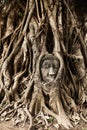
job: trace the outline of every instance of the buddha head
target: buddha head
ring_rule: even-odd
[[[41,61],[40,67],[40,71],[42,80],[43,81],[47,83],[47,82],[51,82],[54,81],[57,75],[60,65],[59,61],[57,57],[51,54],[47,54],[49,55],[44,56]]]

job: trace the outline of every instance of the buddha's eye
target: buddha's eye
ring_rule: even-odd
[[[54,69],[58,69],[58,66],[56,65],[53,66]]]
[[[55,60],[53,62],[53,68],[55,69],[59,69],[59,62]]]
[[[43,68],[47,69],[50,68],[50,64],[43,64],[42,67]]]

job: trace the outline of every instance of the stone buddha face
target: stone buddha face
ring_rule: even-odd
[[[86,22],[85,20],[84,25],[85,30],[83,31],[85,31],[84,36],[84,41],[87,47],[87,20]]]
[[[57,57],[53,56],[55,55],[49,54],[43,58],[41,62],[41,76],[43,81],[47,83],[47,82],[51,82],[54,81],[57,75],[59,68],[60,64],[59,63],[59,59],[58,61]]]

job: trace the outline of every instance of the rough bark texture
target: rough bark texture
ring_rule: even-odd
[[[86,33],[86,29],[81,27],[81,20],[78,15],[79,10],[71,0],[25,0],[27,1],[14,0],[12,1],[8,0],[7,2],[1,1],[0,4],[0,11],[1,15],[0,20],[0,120],[9,120],[13,119],[15,125],[22,124],[28,122],[29,124],[29,130],[33,129],[35,130],[41,127],[48,129],[52,124],[57,124],[55,128],[57,130],[61,125],[67,129],[71,128],[76,125],[82,120],[87,123],[87,75],[86,71],[87,63],[87,56]],[[44,77],[47,72],[51,73],[50,76]],[[87,28],[85,21],[84,27]]]

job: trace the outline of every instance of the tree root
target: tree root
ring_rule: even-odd
[[[87,123],[87,119],[85,119],[85,118],[82,114],[81,112],[80,116],[83,121]]]
[[[46,107],[45,103],[44,105],[42,105],[44,112],[45,112],[54,117],[57,121],[59,125],[63,125],[66,129],[72,128],[72,126],[68,118],[65,114],[65,113],[61,115],[60,114],[58,115],[56,114]],[[45,109],[45,110],[44,111],[44,109]]]
[[[8,104],[0,113],[0,115],[8,109],[14,106],[12,105],[14,104]]]
[[[31,130],[32,128],[33,122],[32,121],[32,117],[29,111],[28,110],[26,106],[24,109],[30,120],[30,122],[29,129],[27,130]]]
[[[31,130],[34,125],[33,124],[33,119],[35,122],[35,115],[38,120],[35,127],[39,127],[39,124],[48,128],[50,124],[47,118],[49,117],[53,117],[54,121],[50,123],[56,123],[55,122],[59,125],[64,127],[68,129],[73,127],[68,117],[63,108],[62,104],[66,106],[66,109],[68,105],[68,110],[72,113],[71,108],[72,110],[77,112],[77,106],[72,98],[74,91],[78,90],[79,89],[77,85],[74,80],[71,70],[67,69],[69,72],[67,73],[73,84],[73,86],[69,86],[69,88],[66,86],[61,87],[62,83],[59,87],[59,82],[63,81],[61,77],[64,77],[63,74],[65,74],[65,70],[63,58],[61,54],[60,37],[59,38],[61,32],[62,36],[62,38],[61,39],[63,43],[63,28],[63,27],[68,29],[69,28],[65,26],[66,22],[62,28],[62,4],[59,3],[59,1],[48,0],[27,0],[25,13],[22,21],[18,27],[14,30],[15,27],[14,22],[13,16],[15,16],[15,9],[13,13],[14,14],[9,13],[7,20],[7,27],[5,35],[0,41],[2,42],[3,46],[2,63],[1,62],[0,79],[1,79],[0,86],[0,95],[4,90],[3,98],[1,102],[0,114],[1,118],[13,119],[11,118],[13,118],[15,125],[23,123],[29,121],[29,130]],[[58,71],[58,73],[55,79],[57,82],[56,89],[55,91],[55,86],[51,86],[54,87],[46,93],[42,85],[46,86],[46,83],[43,83],[40,71],[40,65],[41,59],[46,55],[50,53],[48,52],[47,51],[47,45],[51,45],[48,43],[50,42],[46,43],[47,36],[47,32],[49,32],[49,28],[50,28],[53,35],[53,42],[54,40],[52,54],[57,57],[60,63],[60,67]],[[86,67],[82,64],[84,64],[82,53],[80,51],[80,47],[78,50],[78,56],[76,51],[75,50],[75,54],[68,54],[66,49],[64,48],[66,55],[70,60],[81,60],[81,67]],[[87,122],[87,118],[86,120],[84,116],[81,112],[80,117],[86,122]],[[78,68],[79,76],[82,72],[81,70],[80,72],[77,64],[80,62],[76,62],[78,63],[74,65]],[[65,2],[64,2],[68,10],[65,12],[69,11],[72,16],[71,11],[68,7]],[[20,5],[18,6],[21,6],[24,11],[24,7]],[[67,41],[65,37],[64,42],[66,42]],[[80,34],[78,34],[80,38],[81,41],[81,39]],[[18,3],[19,5],[19,1],[15,3],[17,4]],[[6,44],[5,48],[4,49],[5,42]],[[52,85],[55,85],[54,81]],[[85,69],[84,70],[84,75],[85,73]],[[10,16],[11,14],[11,18],[10,20]],[[71,25],[72,21],[70,21]],[[63,99],[63,101],[60,100]],[[60,9],[57,8],[59,7]],[[10,25],[11,22],[11,27]],[[1,36],[1,31],[0,34]],[[61,96],[60,94],[61,91]]]
[[[55,100],[56,102],[55,101],[58,111],[58,116],[57,113],[55,113],[48,108],[45,104],[45,100],[42,92],[39,90],[38,91],[36,90],[33,94],[33,96],[31,102],[29,106],[29,111],[33,113],[34,114],[34,112],[36,112],[37,108],[36,110],[36,106],[39,110],[39,112],[41,108],[41,111],[44,111],[44,113],[52,116],[56,119],[59,125],[63,125],[63,126],[68,129],[73,126],[71,124],[63,109],[61,105],[60,101]],[[38,113],[35,113],[36,115]],[[47,125],[47,122],[46,123]]]
[[[87,110],[82,112],[80,114],[81,119],[85,122],[87,123]],[[82,113],[84,112],[84,114]],[[85,116],[83,115],[85,114]]]

